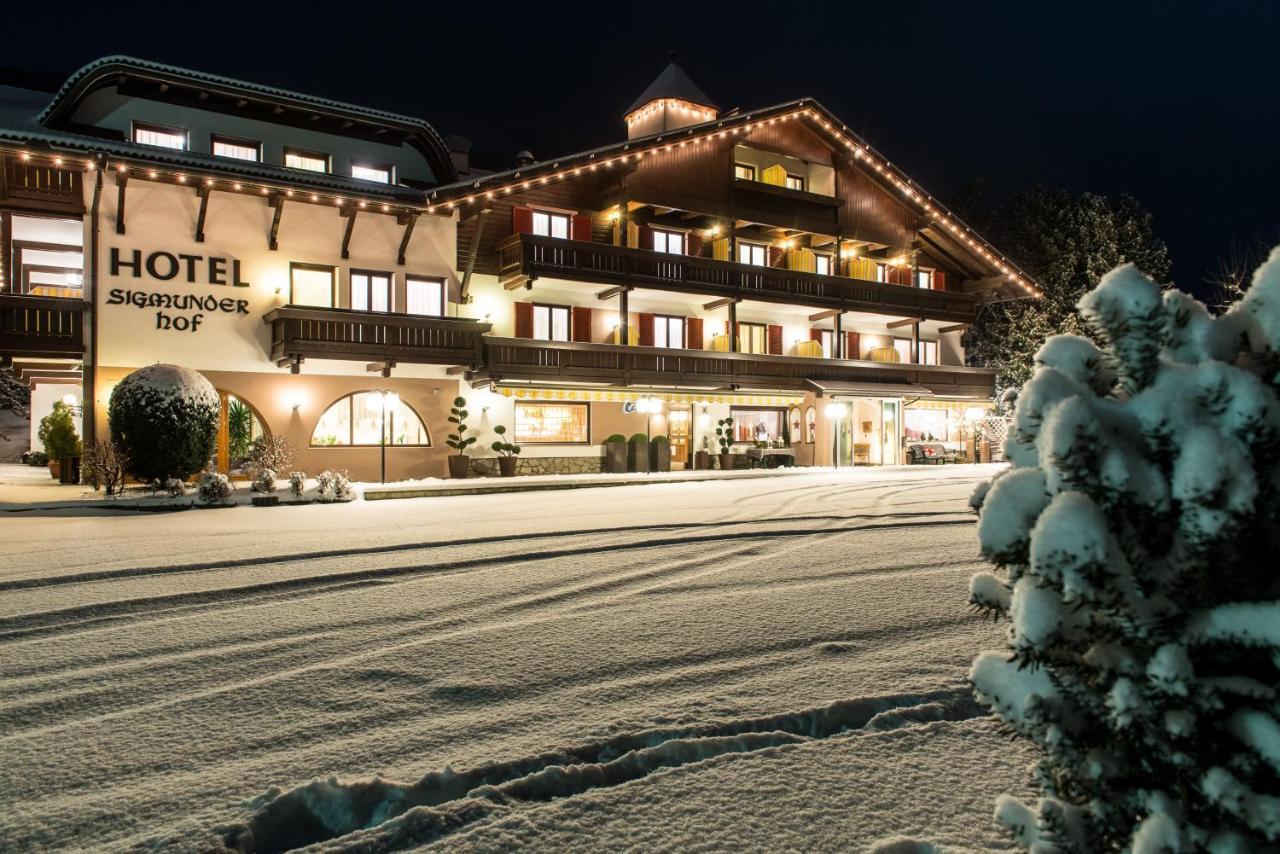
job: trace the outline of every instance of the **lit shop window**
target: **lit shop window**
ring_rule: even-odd
[[[257,142],[229,137],[213,136],[212,141],[212,152],[214,156],[255,162],[260,161],[261,145]]]
[[[739,263],[763,266],[768,266],[768,254],[766,246],[758,244],[739,242],[737,247],[738,261]]]
[[[350,306],[351,310],[386,312],[391,311],[392,274],[387,273],[353,270],[350,274]]]
[[[352,177],[363,180],[387,184],[392,183],[393,169],[390,165],[353,162],[352,167]]]
[[[683,255],[685,251],[685,235],[681,233],[655,229],[653,233],[653,249],[658,252]]]
[[[327,409],[316,424],[310,443],[313,447],[359,446],[381,446],[380,435],[385,422],[385,444],[391,446],[430,446],[428,432],[418,415],[412,408],[397,397],[393,397],[385,414],[383,408],[384,395],[375,391],[366,391],[351,394],[338,400]]]
[[[832,275],[831,256],[828,255],[815,253],[815,273],[822,275]]]
[[[685,348],[685,319],[681,317],[659,315],[654,317],[654,346],[663,348],[680,349]]]
[[[295,149],[285,149],[284,162],[285,167],[317,172],[329,172],[329,158],[326,154]]]
[[[334,307],[334,268],[320,265],[303,264],[294,262],[291,267],[290,304],[320,307]]]
[[[567,239],[571,232],[570,215],[534,210],[532,214],[532,231],[534,235]]]
[[[734,174],[735,178],[752,181],[756,180],[756,170],[754,166],[749,164],[736,163],[734,167]]]
[[[767,354],[767,330],[765,324],[760,324],[742,322],[738,324],[739,352],[753,354]]]
[[[919,341],[920,353],[919,363],[926,365],[938,365],[938,342],[934,341],[923,341]]]
[[[544,403],[515,401],[514,436],[515,443],[526,443],[587,444],[589,440],[589,403]]]
[[[444,316],[445,310],[445,284],[443,279],[409,276],[406,280],[406,311],[410,314],[429,316]]]
[[[534,304],[533,309],[533,320],[534,326],[533,337],[540,340],[561,341],[568,342],[570,337],[570,316],[569,307],[552,305]]]
[[[731,407],[735,442],[775,441],[781,439],[783,419],[787,413],[783,409],[756,409],[737,407]]]
[[[805,188],[805,179],[800,176],[788,174],[785,178],[785,186],[787,189],[803,191]]]
[[[186,130],[139,123],[133,125],[132,137],[133,143],[179,150],[185,150],[188,146],[188,136]]]

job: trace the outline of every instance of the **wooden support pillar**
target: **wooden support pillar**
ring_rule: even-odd
[[[116,174],[116,182],[118,190],[118,196],[116,216],[116,233],[122,235],[126,234],[125,203],[126,205],[126,187],[128,180],[130,174],[126,171],[118,171]]]
[[[736,249],[737,245],[736,230],[736,218],[731,216],[728,229],[728,260],[732,262],[737,262],[737,253]]]
[[[405,226],[398,252],[397,259],[398,266],[404,266],[406,262],[406,255],[410,240],[419,215],[416,211],[403,213],[399,219],[400,223]],[[479,226],[477,227],[477,241],[479,236],[478,230]]]
[[[730,352],[739,352],[737,314],[736,309],[737,301],[728,304],[728,332],[729,336]]]
[[[842,331],[842,313],[838,313],[834,315],[833,355],[835,358],[842,359],[847,358],[845,341]]]
[[[278,235],[285,203],[283,195],[277,193],[270,197],[269,203],[274,210],[269,236],[268,246],[269,250],[274,251],[278,250]]]
[[[344,232],[341,248],[341,258],[345,260],[349,258],[349,245],[352,235],[357,214],[357,210],[354,205],[348,205],[340,209],[340,215],[347,218],[347,223]]]
[[[619,233],[618,245],[624,247],[628,247],[629,243],[629,197],[624,193],[620,193],[618,202],[619,208],[619,217],[618,221]]]
[[[911,337],[912,345],[911,364],[920,364],[920,322],[917,321],[911,324],[911,329],[912,333]]]
[[[202,184],[195,189],[199,198],[199,207],[194,237],[195,242],[202,243],[205,241],[205,233],[204,229],[210,197],[212,193],[212,189],[208,185]]]
[[[628,302],[629,290],[624,288],[619,295],[619,310],[618,343],[624,346],[629,346],[629,315]]]

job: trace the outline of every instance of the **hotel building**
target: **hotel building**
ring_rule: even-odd
[[[459,394],[470,402],[474,468],[489,471],[487,447],[498,423],[523,447],[522,471],[598,471],[607,435],[668,434],[675,467],[694,466],[700,450],[716,452],[715,423],[732,415],[738,446],[788,438],[800,465],[902,463],[905,443],[924,437],[959,443],[964,419],[991,401],[993,372],[965,366],[961,337],[984,300],[1036,295],[1031,280],[817,102],[807,98],[756,110],[723,112],[672,62],[622,117],[626,136],[614,145],[540,161],[523,151],[510,171],[480,172],[419,119],[125,57],[107,57],[78,70],[53,97],[0,87],[0,360],[32,387],[32,423],[67,393],[81,401],[85,439],[106,435],[106,408],[114,383],[139,366],[165,361],[200,370],[224,396],[216,467],[236,473],[248,440],[266,433],[290,438],[306,471],[344,467],[357,479],[378,479],[381,444],[386,443],[387,479],[445,475],[448,405]]]

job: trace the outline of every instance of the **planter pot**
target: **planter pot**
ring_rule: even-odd
[[[78,484],[80,480],[80,458],[76,457],[69,457],[60,459],[60,464],[58,477],[60,484]]]
[[[47,465],[52,479],[60,480],[60,460],[50,459]]]
[[[731,453],[721,453],[718,455],[720,470],[730,470],[734,468],[734,459],[735,455]]]
[[[671,455],[669,442],[654,442],[650,444],[650,471],[663,472],[667,472],[671,471]]]
[[[712,468],[710,456],[710,452],[705,450],[700,450],[695,452],[694,459],[694,466],[695,470],[708,470]]]
[[[469,455],[454,455],[448,457],[448,465],[450,477],[456,479],[464,479],[468,477],[469,463]]]
[[[649,442],[628,442],[628,471],[631,472],[641,473],[649,471]]]
[[[604,452],[602,470],[606,473],[622,474],[628,472],[628,444],[624,442],[611,442],[603,444]]]
[[[272,495],[256,495],[251,497],[252,506],[266,507],[277,506],[281,503],[278,495],[270,494]]]
[[[498,457],[498,464],[501,477],[512,477],[516,475],[517,458],[513,456],[511,457]]]

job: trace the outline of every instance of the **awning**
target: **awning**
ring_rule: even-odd
[[[803,402],[803,396],[748,393],[721,393],[689,391],[668,391],[653,389],[570,388],[515,386],[499,384],[493,391],[506,397],[524,400],[584,401],[595,402],[621,402],[634,401],[643,397],[654,397],[669,403],[716,404],[787,407],[798,406]]]
[[[911,383],[884,383],[837,381],[806,379],[805,383],[821,395],[833,396],[838,395],[865,397],[925,397],[934,395],[932,391],[926,387]]]
[[[953,400],[929,399],[912,402],[906,405],[906,409],[950,410],[963,412],[975,408],[987,411],[995,409],[995,402],[987,400]]]

